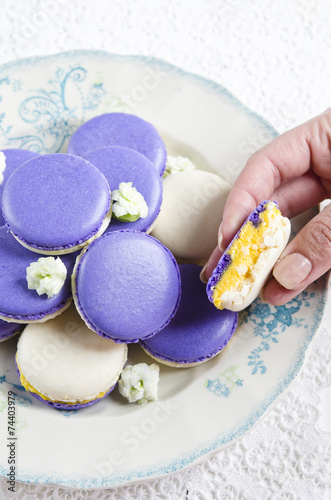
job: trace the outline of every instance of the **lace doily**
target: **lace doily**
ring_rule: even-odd
[[[72,2],[68,0],[22,0],[16,3],[4,2],[0,24],[0,63],[30,55],[49,54],[66,50],[83,48],[102,49],[117,53],[153,55],[188,70],[217,81],[229,89],[244,103],[265,117],[281,132],[317,114],[331,105],[331,90],[330,29],[331,5],[328,0],[267,1],[251,0],[160,0],[152,3],[147,0],[109,1],[105,0]],[[158,481],[101,491],[68,490],[64,488],[17,484],[16,499],[119,499],[163,499],[198,500],[221,499],[257,500],[261,499],[314,500],[331,498],[331,362],[330,322],[324,322],[302,372],[281,401],[243,438],[200,464]],[[0,498],[11,498],[4,479],[0,480]]]

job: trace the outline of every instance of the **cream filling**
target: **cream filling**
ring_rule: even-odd
[[[33,323],[42,323],[46,321],[50,320],[63,313],[70,305],[72,301],[72,300],[71,296],[67,301],[63,307],[51,314],[46,314],[43,318],[35,320],[31,320],[23,319],[22,320],[14,318],[10,318],[5,316],[0,315],[0,319],[1,319],[9,323],[15,322],[16,323],[22,324]]]
[[[23,246],[29,250],[36,253],[44,255],[52,255],[50,256],[72,253],[81,249],[102,235],[110,224],[112,211],[112,204],[107,214],[103,220],[100,229],[90,238],[77,245],[68,248],[56,250],[51,250],[37,249],[31,246],[24,242],[17,236],[11,232],[17,241]]]
[[[40,396],[43,400],[64,404],[83,404],[87,403],[96,399],[101,399],[117,382],[120,376],[124,366],[127,360],[127,356],[128,350],[126,345],[126,349],[123,350],[123,358],[121,362],[121,368],[116,375],[111,380],[104,389],[93,394],[87,395],[82,399],[73,398],[66,394],[65,394],[59,398],[55,398],[44,390],[31,384],[28,380],[25,374],[23,374],[16,355],[16,362],[20,375],[20,381],[27,391],[32,392]]]
[[[86,250],[84,248],[81,253],[77,256],[74,268],[72,274],[71,279],[71,283],[72,297],[77,311],[87,328],[94,332],[96,332],[95,331],[87,321],[83,313],[80,309],[79,303],[78,300],[76,282],[76,276],[78,267],[81,260]]]
[[[218,352],[212,356],[201,361],[189,363],[183,363],[173,361],[173,362],[166,360],[156,356],[157,355],[153,355],[140,344],[141,348],[143,349],[146,354],[156,361],[167,366],[175,368],[191,368],[206,362],[212,359],[219,354],[224,349],[222,349]]]
[[[260,292],[267,280],[273,267],[283,251],[289,239],[291,229],[290,222],[287,218],[277,214],[266,229],[264,237],[260,244],[260,249],[261,253],[254,265],[248,270],[246,266],[240,265],[237,268],[237,272],[244,277],[239,285],[236,289],[224,292],[221,297],[222,307],[235,311],[241,310],[249,305],[256,297]],[[244,248],[243,251],[249,252],[249,248]]]

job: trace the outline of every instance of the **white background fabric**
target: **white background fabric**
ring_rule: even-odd
[[[0,24],[0,63],[27,56],[50,54],[71,49],[103,49],[114,53],[152,55],[219,82],[230,90],[245,104],[265,117],[280,133],[319,113],[331,105],[331,3],[327,0],[156,0],[39,0],[2,0]],[[331,328],[325,324],[313,346],[302,372],[280,403],[269,412],[256,427],[240,440],[199,465],[157,481],[103,491],[86,491],[17,484],[17,494],[9,496],[5,482],[0,481],[0,498],[37,499],[158,499],[205,500],[214,499],[264,500],[268,499],[305,500],[331,499]]]

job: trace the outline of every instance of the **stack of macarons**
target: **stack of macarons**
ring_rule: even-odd
[[[230,186],[216,174],[195,169],[188,159],[167,157],[165,146],[155,126],[136,116],[122,113],[109,113],[93,118],[79,127],[70,139],[67,152],[42,155],[20,150],[3,150],[0,154],[0,197],[2,204],[3,223],[0,234],[0,342],[24,330],[19,339],[15,363],[22,385],[38,400],[57,409],[78,409],[101,401],[116,385],[126,362],[128,344],[139,343],[144,351],[156,361],[178,368],[194,366],[214,357],[223,350],[235,331],[238,321],[237,309],[225,307],[224,290],[219,292],[220,263],[207,291],[199,279],[200,265],[205,262],[216,243],[217,230]],[[269,220],[262,209],[258,213],[263,225],[255,221],[260,230],[254,233],[254,241],[263,234],[261,227]],[[271,233],[280,249],[276,218]],[[269,205],[265,201],[266,214],[271,214]],[[218,298],[221,293],[223,302],[220,308]],[[241,263],[233,257],[236,268]],[[247,241],[244,236],[240,234],[240,240]]]
[[[0,154],[0,195],[2,210],[0,227],[0,340],[5,340],[24,330],[18,342],[16,365],[22,385],[38,399],[56,408],[76,409],[98,402],[113,389],[125,364],[128,343],[152,336],[167,325],[178,308],[181,288],[178,266],[170,251],[154,238],[147,235],[160,210],[163,189],[162,176],[165,168],[166,152],[163,141],[153,125],[133,115],[111,113],[94,119],[80,127],[70,141],[67,153],[41,154],[22,150],[2,150]]]

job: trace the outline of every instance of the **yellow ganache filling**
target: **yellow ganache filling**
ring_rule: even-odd
[[[222,309],[222,302],[221,298],[224,292],[234,291],[241,285],[243,281],[250,277],[252,268],[256,263],[264,247],[260,245],[264,238],[266,230],[274,218],[280,216],[281,212],[274,203],[270,202],[265,205],[265,210],[259,214],[259,224],[255,227],[251,221],[247,221],[239,232],[239,236],[235,238],[227,252],[227,254],[231,256],[231,260],[228,266],[222,274],[213,291],[213,302],[217,308]]]
[[[20,375],[20,381],[22,385],[27,391],[35,394],[42,398],[43,400],[61,404],[70,405],[85,404],[95,400],[96,399],[100,399],[105,396],[108,391],[108,390],[100,393],[95,397],[89,400],[85,400],[73,402],[68,402],[64,400],[53,400],[44,395],[36,390],[27,380],[23,374],[18,364],[17,363],[17,359],[16,357],[16,362]]]

